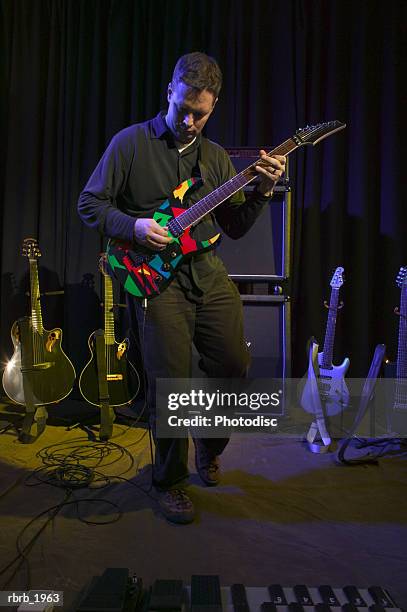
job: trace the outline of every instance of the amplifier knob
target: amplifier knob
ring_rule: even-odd
[[[171,265],[169,263],[165,263],[162,265],[162,269],[165,271],[169,271],[171,269]]]

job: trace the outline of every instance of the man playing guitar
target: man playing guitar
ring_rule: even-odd
[[[201,132],[216,106],[222,82],[222,75],[216,60],[202,53],[196,52],[182,56],[177,63],[167,91],[168,109],[149,121],[128,127],[114,136],[79,198],[78,209],[83,222],[108,237],[138,244],[158,254],[173,240],[167,229],[151,217],[176,187],[191,177],[203,179],[191,196],[191,203],[196,202],[235,175],[234,167],[224,149],[204,137]],[[201,356],[200,365],[207,377],[245,377],[250,357],[243,336],[243,315],[240,297],[222,262],[213,249],[192,256],[178,268],[176,276],[163,292],[148,300],[146,310],[141,300],[127,293],[131,325],[138,326],[148,387],[148,404],[155,443],[155,457],[153,469],[153,483],[157,491],[160,508],[167,519],[179,523],[190,523],[194,517],[194,506],[182,485],[188,476],[188,439],[159,439],[155,434],[155,382],[157,378],[188,378],[191,374],[192,343]],[[281,177],[285,167],[285,156],[270,157],[260,150],[261,164],[255,168],[260,178],[253,192],[246,198],[242,191],[237,192],[194,226],[190,233],[194,240],[207,241],[216,233],[214,221],[232,238],[238,238],[248,231],[269,201],[276,181]],[[210,487],[219,483],[220,472],[218,457],[227,445],[228,439],[195,439],[197,470],[204,483]]]

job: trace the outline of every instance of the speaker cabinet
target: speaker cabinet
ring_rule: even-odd
[[[218,254],[223,260],[231,278],[235,280],[246,280],[272,281],[290,277],[291,241],[291,191],[289,179],[289,164],[287,159],[286,171],[284,177],[277,183],[271,200],[253,226],[240,240],[233,240],[224,235],[218,250]],[[271,147],[240,147],[226,148],[237,173],[257,162],[260,148],[271,151]],[[255,186],[253,182],[245,186],[245,192],[248,196]]]
[[[240,239],[234,240],[223,234],[221,242],[216,252],[223,260],[230,276],[235,279],[243,280],[245,278],[270,280],[286,276],[285,267],[285,231],[287,200],[288,192],[284,190],[276,193],[268,206],[262,212],[251,229]]]
[[[244,313],[244,331],[251,355],[251,364],[249,372],[249,378],[285,378],[291,376],[291,370],[290,366],[291,360],[290,315],[290,301],[284,296],[241,295]]]

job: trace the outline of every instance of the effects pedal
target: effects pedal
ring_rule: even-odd
[[[221,591],[219,577],[215,575],[193,575],[191,579],[191,612],[222,612]]]
[[[177,611],[181,611],[184,598],[184,588],[182,580],[167,580],[159,579],[155,581],[151,590],[150,598],[148,606],[149,611],[161,610],[170,611],[168,610]]]

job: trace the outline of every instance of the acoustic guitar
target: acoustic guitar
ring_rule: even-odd
[[[14,347],[14,353],[3,372],[3,387],[8,397],[17,404],[27,405],[24,389],[23,371],[26,377],[26,384],[30,385],[35,407],[58,402],[68,396],[72,389],[76,376],[75,370],[73,365],[62,349],[62,331],[59,327],[48,331],[43,327],[37,260],[41,255],[36,239],[28,238],[23,241],[22,254],[28,258],[30,274],[30,290],[31,316],[15,321],[11,329],[11,336]]]
[[[98,368],[98,357],[96,349],[96,338],[99,330],[92,332],[88,340],[88,344],[91,355],[90,359],[82,371],[79,380],[79,388],[82,395],[87,402],[96,406],[101,406],[100,393],[101,385],[99,376],[105,376],[109,398],[108,402],[111,407],[118,407],[132,402],[137,395],[140,387],[140,382],[137,370],[128,358],[129,339],[125,338],[120,342],[116,341],[115,336],[113,306],[113,289],[112,280],[106,269],[106,258],[104,254],[98,264],[104,280],[104,329],[102,333],[104,338],[103,347],[103,368]]]

